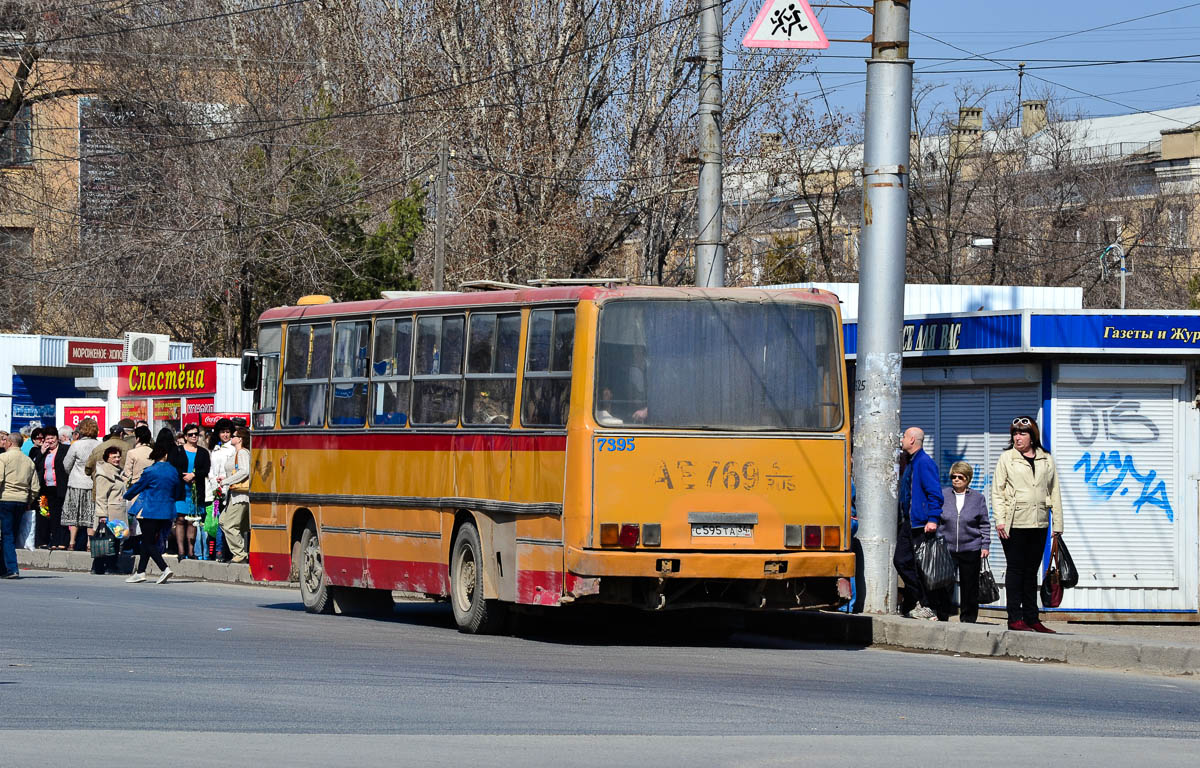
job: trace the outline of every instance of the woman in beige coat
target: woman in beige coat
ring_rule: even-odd
[[[109,521],[118,520],[123,522],[127,520],[126,505],[123,496],[127,487],[125,476],[120,472],[121,450],[118,446],[111,446],[105,450],[101,460],[96,463],[93,475],[95,498],[95,510],[92,525],[88,532],[89,536],[102,531],[107,525]],[[102,574],[108,571],[116,572],[117,566],[117,555],[107,557],[93,558],[92,573]]]
[[[1047,538],[1047,528],[1052,527],[1055,536],[1063,532],[1063,516],[1060,489],[1053,457],[1041,447],[1039,428],[1032,417],[1016,417],[1010,427],[1011,442],[998,460],[992,482],[992,508],[1007,563],[1005,583],[1009,630],[1055,633],[1039,620],[1037,579]]]

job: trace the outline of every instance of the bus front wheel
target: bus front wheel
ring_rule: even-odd
[[[478,531],[473,523],[465,523],[459,529],[452,548],[450,572],[451,580],[451,603],[456,624],[461,632],[472,634],[491,634],[500,630],[504,623],[506,607],[501,601],[484,599],[484,557]]]
[[[323,558],[315,525],[309,523],[302,533],[300,541],[298,571],[302,600],[306,611],[319,614],[331,612],[333,607],[330,588],[323,564]]]

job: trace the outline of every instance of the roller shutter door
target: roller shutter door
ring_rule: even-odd
[[[1179,516],[1182,494],[1181,446],[1177,416],[1178,393],[1176,385],[1061,384],[1056,388],[1053,448],[1062,488],[1066,540],[1081,577],[1078,590],[1068,590],[1063,607],[1091,607],[1087,588],[1170,588],[1180,586],[1181,557]]]

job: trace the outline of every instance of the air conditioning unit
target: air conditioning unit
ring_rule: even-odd
[[[131,363],[164,362],[169,361],[169,354],[170,336],[162,334],[151,334],[126,332],[124,336],[124,362]]]

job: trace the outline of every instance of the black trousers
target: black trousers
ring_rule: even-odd
[[[135,572],[144,574],[151,559],[161,571],[166,571],[168,567],[162,555],[160,536],[173,522],[169,520],[147,519],[139,519],[139,524],[141,528],[141,552]]]
[[[1005,584],[1008,618],[1009,622],[1021,620],[1030,623],[1039,621],[1037,580],[1045,547],[1047,535],[1047,528],[1015,528],[1010,530],[1008,539],[1001,539],[1007,563]]]
[[[961,622],[975,623],[978,617],[979,603],[979,577],[982,559],[980,550],[970,551],[952,552],[951,554],[957,566],[959,589],[959,614]]]
[[[65,527],[61,525],[61,517],[64,500],[65,499],[52,492],[47,494],[49,517],[44,517],[38,512],[35,517],[35,546],[39,548],[58,546],[64,546],[68,543],[69,533]]]
[[[915,555],[915,549],[923,540],[925,536],[924,528],[910,528],[906,519],[901,519],[898,531],[896,548],[893,560],[894,567],[904,583],[904,595],[899,609],[902,614],[908,613],[918,601],[927,607],[931,607],[919,570]]]

